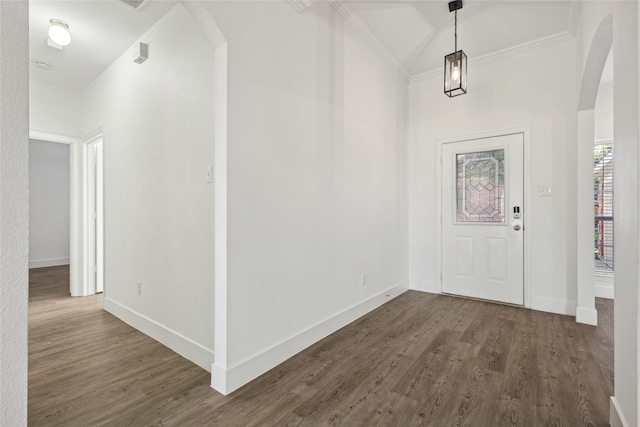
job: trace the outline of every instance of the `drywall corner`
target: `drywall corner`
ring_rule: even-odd
[[[276,344],[262,352],[244,360],[229,369],[225,369],[217,364],[212,367],[212,387],[223,394],[229,394],[303,350],[364,315],[390,301],[405,292],[409,289],[409,282],[405,281],[394,286],[319,323],[281,342]]]
[[[0,103],[2,107],[0,111],[0,426],[27,426],[28,330],[27,323],[28,313],[28,123],[28,1],[2,1],[0,5]]]

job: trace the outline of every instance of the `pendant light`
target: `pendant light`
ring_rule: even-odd
[[[447,96],[452,97],[467,93],[467,55],[461,50],[457,50],[457,10],[463,8],[462,0],[449,1],[449,11],[455,14],[454,32],[455,48],[453,53],[445,56],[444,61],[445,65],[444,76],[444,92]]]

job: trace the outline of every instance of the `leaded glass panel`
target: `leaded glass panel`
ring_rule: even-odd
[[[456,159],[457,184],[456,193],[457,206],[455,219],[459,222],[504,222],[504,168],[504,149],[497,150],[457,154]]]

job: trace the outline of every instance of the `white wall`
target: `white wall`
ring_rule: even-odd
[[[195,22],[181,5],[177,5],[140,39],[149,45],[149,59],[140,65],[134,63],[128,51],[83,92],[83,135],[104,126],[105,246],[105,308],[205,368],[210,369],[213,358],[213,184],[205,182],[206,165],[213,165],[213,51]],[[137,281],[142,283],[142,295],[137,295]]]
[[[529,203],[525,203],[525,213],[530,221],[525,237],[529,243],[530,253],[529,276],[532,308],[539,310],[575,314],[576,294],[574,206],[575,202],[576,166],[573,154],[576,136],[575,111],[576,91],[572,80],[575,67],[575,42],[569,42],[494,62],[479,65],[469,64],[468,94],[450,99],[443,94],[441,75],[410,85],[411,136],[409,148],[410,170],[409,231],[410,276],[413,288],[438,292],[440,287],[436,264],[436,233],[440,223],[436,217],[436,139],[463,136],[530,126],[531,137],[527,167],[530,175]],[[552,197],[538,197],[538,186],[552,186]]]
[[[640,421],[638,400],[640,396],[639,380],[640,370],[640,339],[637,333],[640,329],[639,301],[640,276],[638,270],[639,231],[638,196],[640,177],[637,167],[640,163],[639,137],[638,78],[639,59],[638,50],[638,2],[616,2],[614,18],[614,82],[614,129],[616,152],[616,168],[614,172],[614,190],[615,194],[614,207],[616,225],[614,232],[616,257],[615,316],[614,322],[615,328],[615,390],[613,402],[621,418],[625,418],[628,426],[636,426]]]
[[[28,119],[28,2],[0,2],[0,28],[2,35],[0,39],[0,111],[0,426],[22,426],[27,424],[27,362],[28,274]]]
[[[598,93],[594,110],[594,137],[595,141],[604,140],[613,140],[614,137],[613,132],[614,127],[613,118],[613,86],[601,86]]]
[[[33,80],[29,80],[29,103],[30,107],[29,116],[29,127],[31,131],[43,132],[70,137],[77,137],[81,136],[82,96],[80,92],[70,89],[46,83]]]
[[[227,366],[218,366],[212,375],[227,376],[227,393],[385,300],[386,289],[394,288],[394,296],[407,287],[406,196],[404,132],[405,85],[395,73],[326,2],[318,2],[299,14],[286,2],[210,2],[205,5],[228,41],[229,140],[228,145],[229,194],[228,219],[228,325]],[[366,285],[360,285],[363,272],[366,276]]]
[[[29,267],[33,268],[69,264],[70,236],[70,183],[69,179],[70,157],[70,146],[66,144],[54,143],[30,139],[29,147]]]

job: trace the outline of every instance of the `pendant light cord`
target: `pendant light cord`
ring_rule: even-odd
[[[454,13],[455,18],[454,19],[454,41],[455,39],[454,45],[455,47],[454,52],[457,52],[457,9]]]

